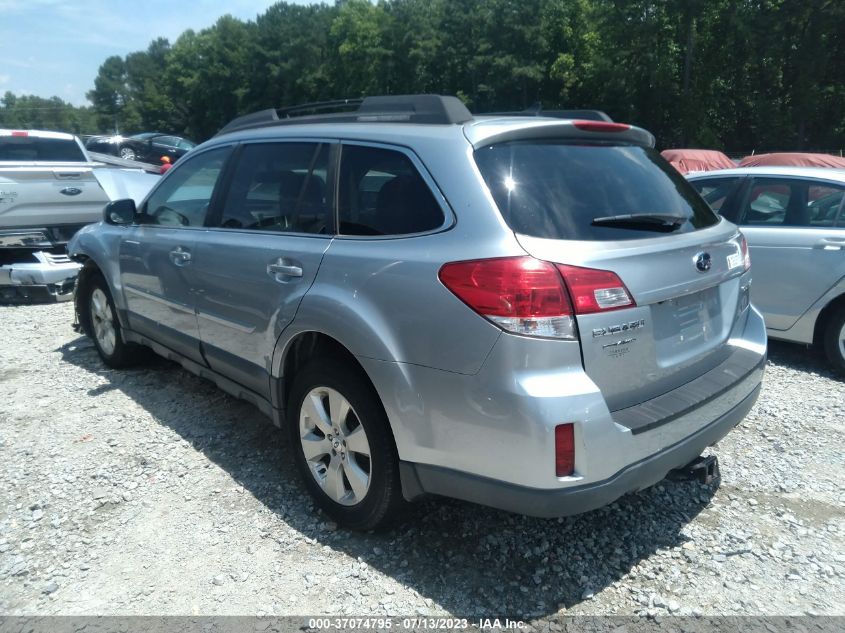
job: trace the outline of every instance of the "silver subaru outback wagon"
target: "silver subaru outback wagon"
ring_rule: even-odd
[[[396,518],[406,503],[429,493],[450,497],[547,518],[587,511],[660,481],[670,470],[689,463],[741,421],[758,397],[767,353],[763,318],[749,303],[751,276],[747,245],[735,225],[713,213],[688,183],[659,156],[648,131],[609,121],[510,116],[474,116],[454,97],[417,95],[366,98],[353,110],[297,116],[270,110],[240,118],[178,162],[137,208],[131,200],[110,203],[101,222],[79,232],[68,249],[83,265],[76,294],[77,317],[107,366],[122,367],[136,361],[143,345],[254,404],[287,432],[304,484],[327,514],[350,528],[373,529]]]

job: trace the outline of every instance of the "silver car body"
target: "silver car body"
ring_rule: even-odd
[[[298,338],[313,333],[331,337],[355,356],[379,394],[395,437],[406,498],[436,493],[539,516],[556,516],[590,509],[661,480],[670,469],[686,464],[738,423],[757,399],[766,355],[766,334],[761,316],[747,301],[751,274],[735,263],[740,251],[738,229],[725,219],[704,230],[613,242],[563,241],[516,235],[502,218],[473,157],[474,149],[506,140],[590,136],[554,119],[474,119],[462,125],[316,123],[225,133],[193,151],[193,158],[217,147],[272,140],[302,140],[389,147],[410,157],[445,212],[443,226],[423,234],[388,237],[279,234],[206,228],[96,225],[83,229],[69,244],[72,257],[99,267],[111,287],[126,340],[144,343],[226,390],[252,402],[282,425],[286,359]],[[581,341],[526,337],[506,332],[467,307],[438,280],[438,272],[446,262],[528,255],[547,261],[616,271],[637,301],[636,307],[576,317]],[[563,422],[575,422],[576,464],[572,476],[555,476],[554,429]],[[267,274],[274,261],[301,268],[301,278]],[[713,267],[705,275],[695,270],[695,258],[705,249],[712,254]],[[654,144],[650,134],[635,128],[620,137],[631,143]]]
[[[753,303],[764,316],[769,337],[780,340],[809,344],[817,340],[819,319],[826,309],[845,300],[845,196],[841,194],[826,214],[826,219],[814,225],[803,226],[742,224],[741,228],[748,241],[754,268]],[[747,206],[751,188],[770,182],[801,181],[822,188],[845,190],[845,171],[826,168],[792,167],[750,167],[715,171],[688,176],[689,181],[698,186],[718,180],[736,180],[734,199],[726,203],[732,206],[732,214],[739,213],[739,207]],[[742,220],[738,217],[730,217],[737,222]]]

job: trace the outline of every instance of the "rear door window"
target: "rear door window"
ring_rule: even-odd
[[[411,234],[431,231],[441,227],[445,220],[443,211],[426,183],[409,157],[402,152],[382,148],[344,144],[342,148],[339,185],[339,233],[346,235],[370,236]]]
[[[845,187],[825,184],[811,185],[808,190],[808,197],[809,219],[812,226],[826,227],[835,226],[838,215],[840,227],[842,225],[843,219],[841,210],[845,196]]]
[[[685,218],[673,232],[684,233],[715,225],[720,220],[685,179],[653,149],[626,145],[568,143],[557,141],[524,141],[498,144],[480,148],[475,153],[475,160],[505,221],[517,233],[544,238],[578,240],[619,240],[640,238],[667,231],[658,224],[636,226],[636,230],[620,226],[592,225],[594,219],[623,215],[658,214]]]
[[[743,210],[741,224],[751,226],[828,227],[834,226],[842,203],[845,188],[832,184],[797,179],[781,178],[757,178],[753,182]]]

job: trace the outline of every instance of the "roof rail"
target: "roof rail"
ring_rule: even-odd
[[[292,114],[304,112],[318,112],[326,110],[339,110],[344,108],[353,106],[358,107],[362,104],[363,98],[357,98],[355,99],[346,99],[307,103],[278,109],[277,112],[281,118],[282,115],[288,117]]]
[[[599,110],[581,109],[544,110],[541,103],[537,102],[524,110],[520,111],[500,112],[478,113],[479,116],[526,116],[547,117],[565,119],[592,120],[599,121],[614,122],[605,112]]]
[[[431,124],[459,124],[472,119],[472,115],[459,99],[453,96],[421,94],[419,95],[399,95],[366,97],[362,99],[348,99],[304,104],[280,109],[268,109],[243,116],[235,119],[222,128],[217,135],[225,134],[236,131],[267,126],[332,122],[385,122]],[[328,110],[337,110],[330,113],[320,113]],[[357,106],[356,110],[348,111],[352,106]]]

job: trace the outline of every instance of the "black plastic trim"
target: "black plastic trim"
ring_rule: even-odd
[[[759,353],[742,348],[736,348],[730,356],[719,365],[695,379],[675,389],[642,403],[610,412],[615,422],[630,429],[634,435],[646,432],[675,420],[721,396],[765,363],[765,357],[761,358]]]

